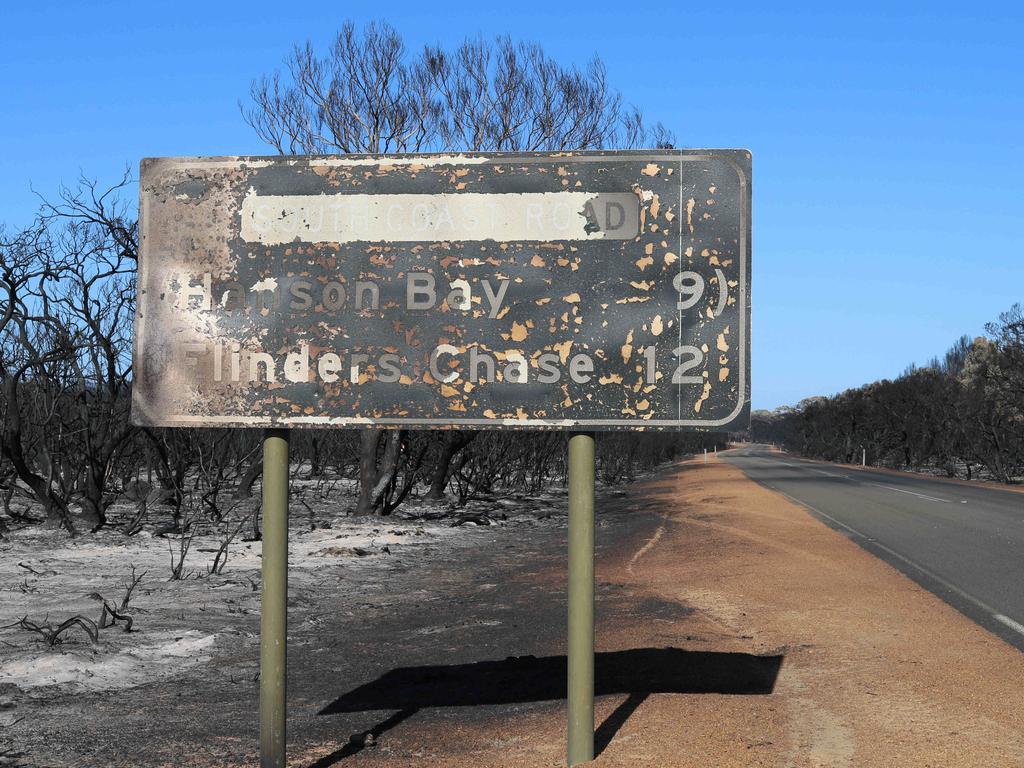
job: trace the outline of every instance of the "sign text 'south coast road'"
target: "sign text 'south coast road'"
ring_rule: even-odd
[[[750,154],[741,150],[652,150],[624,152],[245,158],[176,158],[143,160],[140,179],[142,237],[135,347],[133,420],[146,425],[513,427],[577,429],[742,427],[749,413],[750,265]]]

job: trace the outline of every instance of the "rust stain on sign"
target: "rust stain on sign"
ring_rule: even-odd
[[[622,152],[246,158],[175,158],[143,160],[140,179],[142,237],[134,360],[133,421],[142,425],[513,427],[560,429],[720,429],[744,424],[750,412],[750,154],[742,150],[653,150]]]

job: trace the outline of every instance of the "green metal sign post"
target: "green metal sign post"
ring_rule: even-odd
[[[594,756],[594,536],[595,443],[593,433],[575,433],[569,438],[568,457],[569,512],[568,520],[568,765],[573,766],[591,761]]]
[[[260,768],[285,768],[286,762],[287,604],[288,530],[288,460],[289,432],[283,429],[266,429],[263,435],[263,525],[260,672]]]

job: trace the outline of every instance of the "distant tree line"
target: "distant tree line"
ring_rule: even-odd
[[[107,190],[87,181],[63,190],[55,203],[45,203],[32,224],[20,232],[0,232],[0,536],[11,521],[46,520],[76,532],[106,525],[110,505],[125,497],[136,503],[139,518],[125,523],[129,533],[157,506],[179,531],[199,515],[214,522],[226,519],[234,504],[250,495],[262,472],[259,433],[245,430],[139,429],[130,425],[131,349],[138,247],[137,213],[125,194],[130,178]],[[307,46],[296,47],[284,73],[256,80],[245,117],[259,136],[281,153],[560,150],[669,145],[670,135],[660,125],[648,130],[638,110],[625,107],[597,58],[583,70],[560,66],[535,45],[508,40],[468,40],[450,50],[432,46],[411,54],[396,31],[385,25],[370,25],[361,32],[347,23],[324,57]],[[523,432],[372,430],[356,431],[294,431],[292,452],[296,469],[311,478],[358,480],[358,496],[350,512],[387,515],[411,498],[451,499],[456,503],[499,491],[533,491],[565,478],[565,434]],[[624,434],[603,435],[598,442],[598,473],[606,483],[620,482],[679,454],[724,443],[722,435]],[[15,502],[26,496],[35,502],[31,511]]]
[[[918,470],[938,470],[951,477],[973,478],[980,475],[1006,483],[1020,482],[1024,474],[1024,309],[1017,303],[986,326],[986,335],[975,339],[963,336],[941,358],[937,357],[923,367],[912,366],[896,379],[879,381],[829,397],[812,397],[791,408],[754,412],[750,434],[755,441],[772,442],[803,455],[837,462],[860,463],[865,455],[871,465]]]

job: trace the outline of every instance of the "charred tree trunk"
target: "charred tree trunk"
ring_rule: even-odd
[[[377,429],[369,429],[360,433],[359,486],[359,495],[356,508],[356,515],[367,515],[373,512],[373,500],[372,496],[377,474],[377,452],[380,440],[383,434],[383,430]]]
[[[369,515],[381,510],[386,496],[393,487],[398,473],[402,449],[406,434],[405,430],[389,430],[371,429],[361,434],[360,468],[359,477],[359,496],[356,509],[356,515]],[[385,441],[384,450],[378,463],[377,454],[381,439]]]
[[[0,505],[2,503],[3,511],[7,516],[11,517],[11,508],[10,504],[14,491],[13,483],[9,486],[0,486],[3,489],[0,492]],[[9,530],[5,521],[0,517],[0,541]]]
[[[444,498],[447,485],[449,479],[452,459],[477,436],[479,430],[470,430],[468,431],[449,431],[444,433],[443,440],[438,457],[431,474],[431,483],[426,498],[436,500]]]
[[[7,411],[6,422],[3,426],[3,437],[0,451],[10,462],[17,476],[31,491],[34,496],[45,507],[48,523],[65,527],[73,537],[78,533],[66,503],[54,495],[51,481],[32,470],[24,453],[22,423],[19,406],[17,377],[12,376],[6,381],[4,395],[6,399]]]
[[[309,479],[320,477],[323,473],[321,444],[314,434],[310,439],[310,463],[311,463],[309,475]]]
[[[95,530],[105,524],[106,520],[105,510],[107,505],[105,497],[106,478],[103,463],[98,458],[91,461],[85,472],[85,483],[84,492],[80,504],[82,512],[82,522],[91,530]]]
[[[243,475],[240,479],[235,494],[235,499],[244,500],[251,498],[252,492],[252,488],[258,478],[262,476],[263,468],[262,456],[260,459],[250,464]]]

